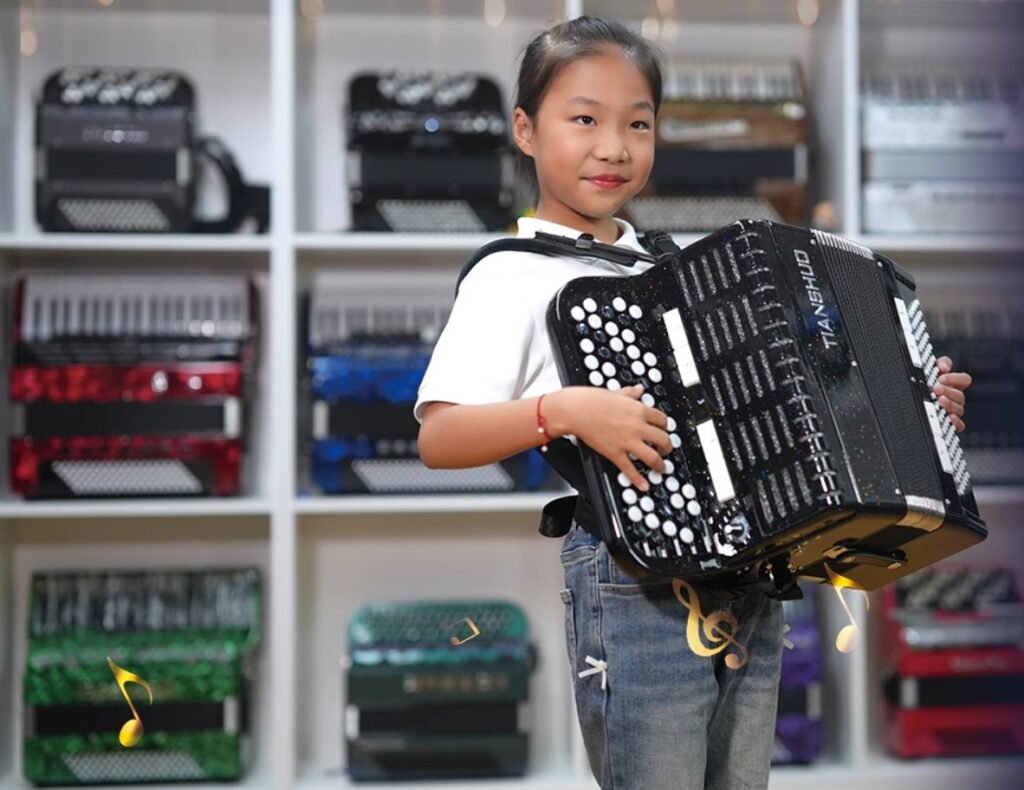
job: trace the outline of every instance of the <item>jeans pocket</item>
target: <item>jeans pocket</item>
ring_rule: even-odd
[[[598,548],[597,561],[598,587],[603,593],[641,594],[646,590],[668,584],[671,578],[654,574],[644,569],[628,558],[618,558],[611,553],[607,545],[603,543]]]
[[[575,667],[576,645],[576,636],[574,602],[572,592],[569,588],[565,588],[560,591],[560,596],[564,606],[563,620],[563,624],[567,653],[567,657],[569,662],[570,670]]]

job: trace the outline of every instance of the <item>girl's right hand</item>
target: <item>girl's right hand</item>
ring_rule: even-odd
[[[645,491],[649,489],[649,483],[632,461],[636,459],[655,471],[665,472],[663,456],[671,453],[672,447],[667,430],[667,414],[640,402],[644,386],[637,384],[617,391],[588,386],[567,388],[563,391],[568,397],[564,399],[567,433],[573,434],[617,466],[638,489]]]

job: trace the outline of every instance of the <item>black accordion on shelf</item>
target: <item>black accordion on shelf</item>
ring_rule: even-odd
[[[492,600],[379,602],[361,607],[348,623],[348,654],[344,657],[346,698],[344,725],[348,775],[354,780],[443,779],[523,776],[528,766],[530,675],[536,665],[536,647],[530,642],[529,625],[522,608],[510,602]]]
[[[348,144],[348,180],[353,230],[411,232],[479,232],[504,229],[512,223],[513,184],[507,124],[500,89],[492,79],[473,73],[388,72],[359,74],[350,82],[346,121]]]
[[[64,68],[48,76],[36,108],[36,218],[43,230],[90,232],[232,232],[249,216],[255,217],[258,230],[265,230],[269,219],[269,189],[246,185],[234,159],[218,138],[196,136],[196,97],[191,83],[180,71],[120,68]],[[202,221],[194,217],[200,156],[212,160],[227,184],[228,208],[223,218]]]
[[[970,546],[986,537],[956,433],[930,389],[939,374],[912,276],[889,259],[839,236],[763,221],[739,221],[669,256],[647,272],[629,278],[579,278],[564,285],[549,305],[548,319],[563,384],[618,388],[642,382],[644,403],[666,412],[673,449],[663,475],[638,464],[652,485],[647,493],[637,490],[612,463],[583,445],[580,452],[602,539],[652,572],[687,578],[727,578],[757,565],[777,581],[790,573],[828,582],[831,570],[869,591]]]
[[[27,498],[224,495],[240,493],[249,406],[255,369],[257,312],[255,288],[245,275],[168,275],[62,274],[41,272],[25,275],[17,284],[14,357],[9,387],[12,405],[11,490]]]

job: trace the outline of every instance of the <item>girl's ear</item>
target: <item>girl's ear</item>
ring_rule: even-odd
[[[532,144],[533,136],[533,121],[521,107],[516,107],[513,113],[512,122],[512,129],[514,142],[521,152],[527,156],[533,156],[533,148]]]

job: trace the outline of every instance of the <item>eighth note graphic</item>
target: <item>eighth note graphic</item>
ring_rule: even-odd
[[[870,600],[866,591],[857,589],[854,582],[846,577],[832,571],[826,562],[824,566],[831,584],[850,622],[838,632],[835,642],[837,650],[844,653],[852,652],[860,642],[860,629],[852,613],[841,592],[843,588],[853,589],[863,595],[866,609],[870,607]]]
[[[136,745],[141,739],[144,732],[142,721],[125,687],[128,682],[133,682],[142,686],[148,691],[150,705],[153,701],[153,693],[149,684],[141,677],[120,667],[108,656],[108,663],[122,692],[132,711],[134,718],[125,722],[119,733],[119,741],[123,747],[130,748]]]
[[[451,636],[450,639],[451,644],[458,646],[480,635],[479,629],[470,617],[467,616],[447,626],[442,626],[446,631],[452,628],[462,622],[466,622],[470,627],[472,632],[470,636],[460,639],[456,636]]]

